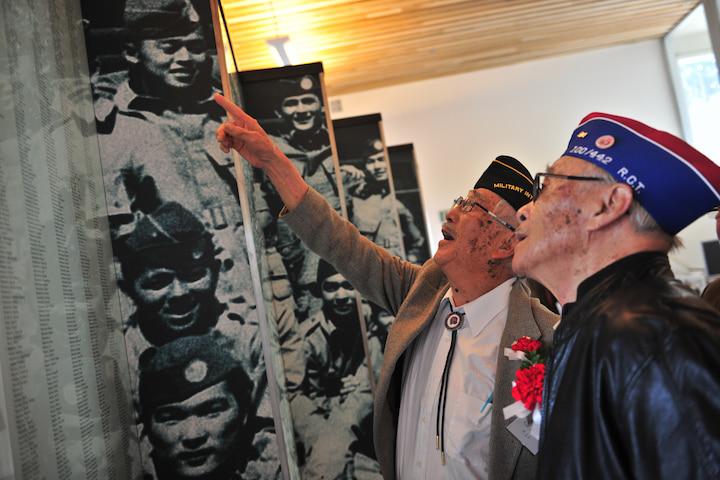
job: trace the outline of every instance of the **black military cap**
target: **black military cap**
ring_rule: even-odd
[[[149,414],[157,407],[171,403],[180,402],[229,378],[244,392],[248,394],[252,391],[252,384],[241,363],[231,354],[232,342],[215,331],[204,335],[182,337],[159,347],[151,347],[141,355],[139,365],[139,399],[143,417]]]
[[[506,201],[517,210],[532,200],[533,183],[532,176],[525,166],[516,159],[505,155],[497,156],[490,164],[476,183],[474,189],[483,188],[493,191]]]
[[[123,17],[129,36],[146,39],[186,35],[201,27],[200,15],[190,0],[127,0]]]
[[[287,97],[303,95],[304,94],[315,94],[320,100],[321,96],[321,92],[318,80],[307,74],[306,76],[289,79],[282,79],[277,82],[275,90],[275,94],[279,105]]]
[[[338,273],[336,269],[330,264],[326,260],[320,259],[318,263],[317,275],[316,280],[319,287],[324,280]]]
[[[135,227],[120,247],[119,257],[121,261],[125,260],[138,261],[147,266],[191,266],[206,262],[214,258],[214,249],[211,235],[195,215],[176,202],[165,202],[153,212],[145,215],[137,221]]]
[[[366,158],[375,155],[384,151],[384,146],[382,141],[378,138],[374,138],[366,141],[364,147],[363,153],[363,157]]]

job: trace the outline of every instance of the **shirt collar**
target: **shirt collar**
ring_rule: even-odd
[[[455,311],[460,311],[464,313],[464,319],[474,337],[480,334],[490,322],[509,307],[509,297],[513,284],[516,279],[514,277],[509,279],[483,295],[455,309],[452,299],[452,288],[448,289],[444,297]]]
[[[174,105],[161,98],[147,95],[139,94],[131,87],[130,82],[126,80],[118,86],[117,91],[113,99],[120,111],[149,111],[161,116],[165,110],[175,111],[179,105]],[[222,109],[215,103],[213,98],[214,90],[211,90],[208,97],[192,104],[191,108],[179,113],[206,113],[210,112],[222,116]]]

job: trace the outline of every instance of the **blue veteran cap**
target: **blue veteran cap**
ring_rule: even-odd
[[[586,116],[573,133],[564,155],[579,158],[595,164],[609,173],[618,182],[625,183],[633,188],[635,197],[667,234],[674,235],[705,213],[720,205],[720,167],[700,152],[681,139],[667,132],[657,130],[639,121],[619,116],[595,112]]]

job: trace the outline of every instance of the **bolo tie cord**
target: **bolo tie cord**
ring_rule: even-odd
[[[436,420],[436,449],[440,449],[441,461],[442,466],[446,464],[445,455],[444,444],[445,410],[450,370],[453,356],[457,341],[457,330],[461,323],[459,323],[451,331],[451,342],[442,375]],[[448,318],[454,314],[463,315],[460,313],[456,313],[450,303],[451,312]],[[446,327],[448,328],[448,322],[446,319]]]

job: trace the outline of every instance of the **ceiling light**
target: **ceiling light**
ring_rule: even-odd
[[[268,39],[266,41],[270,49],[272,55],[276,63],[280,66],[286,66],[294,64],[296,57],[288,36],[279,36],[274,38]]]

